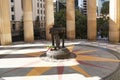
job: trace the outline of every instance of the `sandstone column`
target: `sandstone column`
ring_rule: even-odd
[[[9,4],[9,0],[0,0],[0,39],[1,45],[7,45],[12,43],[11,32],[10,19],[10,13],[9,9],[10,11]]]
[[[24,38],[25,42],[33,42],[34,41],[34,37],[33,26],[32,11],[32,0],[24,0],[22,1],[23,7],[23,13],[24,27]]]
[[[118,2],[117,6],[118,5],[117,7],[118,13],[118,19],[119,31],[119,43],[120,41],[120,0],[118,0],[117,4]]]
[[[54,13],[53,0],[45,0],[45,9],[46,23],[46,38],[47,40],[51,40],[51,36],[49,32],[51,31],[49,31],[50,29],[54,24]]]
[[[97,31],[96,24],[96,0],[87,0],[87,28],[88,26],[87,30],[87,34],[88,40],[94,40],[92,41],[96,40],[96,36],[97,32],[95,31]]]
[[[119,13],[119,43],[120,41],[120,10],[119,6],[120,8],[120,0],[119,0],[118,4],[119,2],[118,6],[119,4],[118,8],[117,6]]]
[[[70,39],[75,39],[75,0],[66,0],[66,4],[67,2],[66,7],[67,7],[66,11],[67,25],[67,29],[66,27],[67,31],[67,38]]]
[[[119,14],[120,10],[119,12],[120,4],[120,0],[110,0],[110,15],[109,28],[109,41],[113,43],[118,43],[120,38],[119,39],[120,35],[120,14],[119,16],[120,12]]]

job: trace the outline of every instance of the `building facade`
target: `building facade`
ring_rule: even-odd
[[[83,14],[87,15],[87,0],[83,0]]]
[[[107,1],[110,1],[108,0],[96,0],[97,4],[96,2],[97,8],[97,13],[99,17],[101,13],[102,4]],[[82,5],[83,9],[83,14],[85,14],[86,16],[87,12],[87,0],[83,0],[83,7]]]
[[[9,0],[10,6],[10,18],[11,24],[12,36],[16,36],[19,35],[19,32],[22,25],[23,17],[22,2],[22,0]],[[43,0],[32,0],[32,4],[33,16],[33,22],[35,25],[36,18],[37,20],[39,16],[39,18],[40,29],[42,29],[42,31],[45,27],[45,1]]]
[[[22,11],[21,0],[9,0],[10,4],[10,17],[11,25],[12,33],[14,31],[18,31],[20,27],[18,26],[20,26],[20,22],[22,19],[23,12]],[[14,35],[16,35],[15,33]]]
[[[55,12],[59,12],[60,9],[62,9],[66,8],[66,0],[56,0],[55,5]],[[74,1],[75,5],[75,8],[78,9],[79,9],[78,2],[78,0],[74,0],[75,2]]]

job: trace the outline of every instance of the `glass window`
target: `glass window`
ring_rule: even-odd
[[[14,2],[14,0],[11,0],[11,2]]]
[[[15,28],[15,24],[12,24],[12,25],[13,30],[17,29]]]
[[[11,9],[11,11],[14,11],[14,6],[12,6]]]
[[[37,7],[39,7],[39,3],[37,3]]]
[[[13,14],[12,16],[12,20],[15,20],[15,16]]]

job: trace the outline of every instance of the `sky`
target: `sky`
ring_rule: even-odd
[[[78,0],[78,6],[82,6],[82,4],[83,0]]]

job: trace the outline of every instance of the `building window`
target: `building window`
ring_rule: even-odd
[[[39,7],[39,3],[37,3],[37,7]]]
[[[14,2],[14,0],[11,0],[11,2]]]
[[[41,15],[41,19],[42,21],[42,17]]]
[[[41,9],[41,13],[42,15],[42,11]]]
[[[45,17],[44,15],[44,19],[45,21]]]
[[[45,11],[44,9],[44,13],[45,15]]]
[[[11,11],[14,11],[14,6],[12,6],[11,9]]]
[[[39,13],[39,8],[37,11],[38,15]]]
[[[41,7],[42,9],[42,5],[41,3]]]
[[[43,3],[43,8],[45,8],[45,5]]]
[[[15,29],[15,24],[12,24],[12,29],[15,30],[16,28]]]
[[[12,16],[12,20],[15,20],[15,16],[13,14]]]

